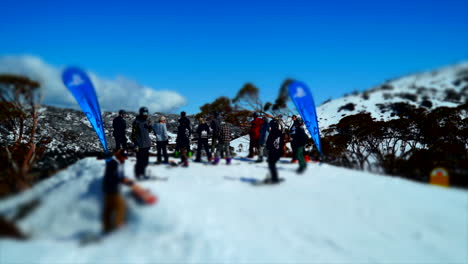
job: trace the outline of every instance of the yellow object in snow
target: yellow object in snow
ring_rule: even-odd
[[[448,171],[444,168],[440,167],[437,167],[431,171],[430,178],[430,184],[437,185],[445,187],[449,187],[449,175]]]

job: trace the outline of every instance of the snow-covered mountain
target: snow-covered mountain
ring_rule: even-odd
[[[97,137],[88,120],[82,111],[61,108],[49,106],[44,106],[38,111],[40,112],[36,138],[38,142],[46,142],[47,149],[43,158],[35,164],[34,170],[44,172],[47,176],[48,172],[52,172],[67,166],[86,156],[96,156],[103,152],[102,146]],[[149,116],[150,121],[154,123],[158,121],[160,116],[163,115],[167,118],[166,124],[169,132],[169,142],[174,144],[176,137],[178,121],[180,116],[176,114],[155,113]],[[114,139],[112,136],[112,121],[118,114],[114,112],[103,112],[102,115],[104,123],[106,138],[109,149],[113,149],[115,145]],[[13,141],[13,135],[3,128],[0,123],[0,145]],[[136,112],[128,112],[125,119],[127,123],[127,138],[130,143],[131,124],[135,118]],[[235,137],[240,136],[241,129],[233,127],[232,131]],[[193,124],[198,124],[193,116],[187,116]],[[155,143],[155,136],[152,132],[150,136]],[[156,151],[155,146],[152,151]]]
[[[160,197],[155,206],[142,206],[136,203],[124,188],[129,213],[126,225],[120,230],[93,243],[82,244],[91,237],[99,237],[102,200],[101,182],[105,164],[103,160],[87,157],[18,195],[0,201],[0,216],[8,220],[17,219],[16,226],[30,237],[24,241],[0,239],[0,263],[104,263],[108,262],[141,263],[227,263],[333,263],[337,262],[356,263],[468,263],[468,196],[466,190],[421,184],[396,177],[382,177],[372,173],[340,168],[326,164],[309,163],[307,172],[298,176],[295,172],[297,165],[284,158],[278,162],[279,175],[286,181],[276,186],[254,186],[244,179],[263,179],[269,170],[266,163],[252,163],[241,158],[235,158],[231,166],[193,163],[187,168],[149,165],[147,174],[168,177],[168,181],[147,181],[138,183]],[[392,119],[391,103],[404,102],[425,107],[456,106],[467,101],[467,63],[432,72],[413,75],[394,80],[360,94],[349,95],[323,104],[318,108],[321,128],[337,123],[344,114],[348,115],[368,110],[376,119]],[[99,151],[98,141],[83,114],[77,111],[46,107],[42,111],[40,137],[51,137],[51,149],[58,153],[80,158],[77,153]],[[247,156],[248,140],[241,136],[230,143],[238,157]],[[124,173],[132,179],[135,159],[130,157],[125,166]],[[115,113],[104,113],[106,128],[110,128]],[[175,124],[177,116],[169,116],[169,125]],[[2,134],[2,141],[9,139]],[[156,160],[150,157],[151,164]]]
[[[468,62],[461,63],[432,71],[414,74],[391,80],[363,92],[354,92],[343,97],[326,102],[319,106],[317,110],[317,114],[319,119],[319,126],[323,129],[331,125],[339,122],[341,118],[362,112],[369,112],[377,120],[381,120],[386,121],[393,118],[397,118],[392,105],[396,103],[406,103],[419,107],[423,107],[429,109],[433,109],[441,106],[454,107],[468,102]]]

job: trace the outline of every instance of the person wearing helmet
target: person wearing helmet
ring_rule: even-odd
[[[126,122],[124,118],[125,118],[126,112],[123,110],[119,110],[119,113],[117,117],[113,119],[113,125],[112,123],[113,129],[113,134],[115,141],[115,150],[123,149],[127,149],[127,143],[126,145],[127,140],[126,135]]]
[[[152,125],[148,118],[149,114],[148,108],[142,106],[139,110],[139,115],[137,116],[132,124],[132,140],[134,144],[137,159],[135,167],[135,175],[137,179],[141,180],[149,177],[145,175],[145,169],[148,164],[149,160],[149,150],[151,146],[151,140],[149,134],[152,130]]]
[[[127,151],[123,149],[119,149],[112,158],[106,161],[106,164],[102,187],[104,195],[102,217],[102,227],[103,233],[108,233],[122,226],[125,222],[126,208],[125,201],[120,192],[120,184],[124,184],[128,186],[133,186],[134,182],[124,176],[124,163],[128,156]]]

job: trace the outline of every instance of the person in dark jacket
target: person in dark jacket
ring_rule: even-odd
[[[186,113],[187,112],[183,111],[180,113],[181,117],[179,120],[179,123],[184,125],[185,126],[189,129],[189,133],[191,136],[192,132],[192,129],[190,119],[187,118]],[[192,156],[191,148],[190,143],[190,135],[189,138],[189,143],[187,146],[187,156],[190,157]]]
[[[135,175],[137,179],[145,179],[149,177],[145,175],[145,169],[148,164],[149,160],[149,150],[151,146],[151,140],[149,136],[150,131],[152,131],[152,127],[151,123],[148,119],[149,112],[147,107],[141,107],[139,110],[139,115],[137,116],[132,124],[132,140],[134,144],[135,148],[137,161],[135,167]]]
[[[123,149],[127,149],[127,143],[126,145],[127,140],[126,135],[126,122],[124,118],[125,118],[126,112],[123,110],[119,110],[119,115],[115,118],[113,120],[113,125],[112,123],[113,129],[113,134],[115,141],[116,146],[115,149],[117,150],[122,148]]]
[[[122,149],[119,149],[113,158],[107,161],[106,164],[102,187],[104,195],[102,217],[102,229],[104,233],[108,233],[122,226],[125,223],[126,207],[124,199],[120,193],[120,184],[124,184],[128,186],[134,186],[134,182],[124,176],[123,164],[127,158],[126,150]]]
[[[157,162],[155,163],[160,164],[162,161],[162,157],[160,156],[164,156],[164,163],[168,164],[169,163],[167,151],[168,137],[168,133],[166,125],[166,118],[162,115],[159,119],[159,123],[154,124],[153,126],[153,130],[156,136],[157,152]]]
[[[289,131],[291,142],[290,142],[292,150],[292,158],[291,163],[293,163],[297,162],[297,143],[295,139],[296,133],[296,129],[298,121],[296,115],[293,115],[292,118],[292,125],[290,126]]]
[[[226,160],[227,165],[231,164],[230,142],[231,138],[231,133],[230,128],[226,122],[222,121],[221,120],[221,124],[218,136],[219,141],[215,159],[213,162],[214,165],[218,164],[220,160],[223,156]]]
[[[211,151],[211,153],[217,153],[214,151],[217,151],[218,139],[219,132],[220,126],[219,114],[217,112],[213,112],[212,120],[211,121],[210,126],[212,134]]]
[[[278,183],[279,179],[277,170],[276,165],[277,161],[283,156],[284,148],[284,136],[282,132],[279,127],[278,121],[271,121],[270,124],[270,132],[266,143],[266,147],[268,150],[268,164],[270,172],[270,178],[265,179],[265,183]]]
[[[182,166],[187,167],[189,163],[188,162],[188,154],[187,154],[190,147],[190,137],[191,135],[190,122],[186,122],[187,118],[186,120],[182,118],[180,119],[179,120],[179,124],[178,128],[177,133],[176,143],[180,150],[181,155],[181,160]]]
[[[204,147],[207,157],[210,162],[211,158],[211,155],[208,143],[208,140],[210,132],[210,128],[203,118],[199,118],[199,126],[197,127],[198,143],[197,152],[195,161],[197,162],[201,162],[201,152]]]
[[[260,133],[259,144],[260,148],[259,149],[259,153],[258,158],[256,162],[261,162],[263,161],[263,157],[267,157],[267,155],[266,142],[269,134],[270,128],[269,121],[267,117],[263,117],[262,119],[263,121],[262,128],[261,126]]]
[[[253,158],[256,153],[259,149],[260,130],[263,122],[261,118],[259,118],[257,113],[253,113],[253,118],[254,118],[251,122],[251,127],[249,131],[250,142],[249,149],[249,153],[248,158]]]
[[[303,173],[306,169],[307,165],[304,158],[304,148],[307,143],[309,138],[306,133],[303,127],[303,122],[301,119],[297,119],[296,126],[296,132],[295,137],[297,152],[297,158],[299,162],[299,167],[297,171],[299,173]]]

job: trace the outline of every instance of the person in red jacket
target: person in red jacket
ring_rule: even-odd
[[[249,131],[250,140],[249,153],[248,158],[253,158],[256,152],[257,154],[259,149],[260,131],[263,123],[262,119],[258,117],[258,114],[254,112],[253,115],[253,121],[251,121],[251,127]]]

